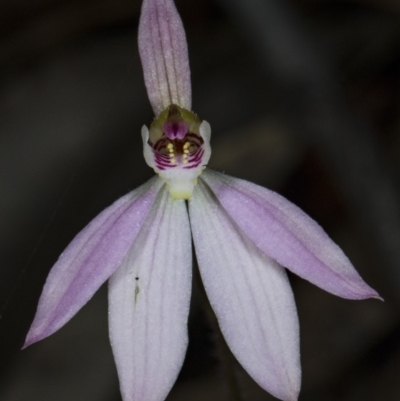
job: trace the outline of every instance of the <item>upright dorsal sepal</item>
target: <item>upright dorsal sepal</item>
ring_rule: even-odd
[[[143,2],[138,35],[139,49],[148,96],[156,116],[173,103],[185,109],[191,110],[191,87],[187,43],[182,21],[172,0],[147,0]]]

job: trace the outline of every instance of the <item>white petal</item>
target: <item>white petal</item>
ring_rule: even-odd
[[[288,269],[325,290],[339,296],[350,299],[363,299],[371,297],[380,298],[376,291],[370,287],[364,282],[342,250],[335,244],[317,223],[296,206],[278,194],[252,183],[207,169],[202,176],[229,215],[257,247],[264,253]]]
[[[115,271],[121,264],[125,256],[135,240],[146,217],[162,185],[162,182],[157,176],[123,197],[107,208],[88,224],[72,241],[61,255],[51,270],[48,277],[39,301],[37,312],[26,339],[25,347],[50,335],[67,323],[89,300],[98,289]]]
[[[259,385],[276,397],[286,401],[296,400],[299,392],[301,375],[299,357],[299,331],[297,314],[293,296],[287,277],[283,268],[258,250],[233,222],[200,178],[199,183],[190,201],[190,216],[197,258],[204,285],[226,341],[236,358]]]
[[[183,200],[172,200],[168,192],[163,189],[158,197],[144,224],[143,228],[120,268],[114,273],[109,282],[109,315],[110,337],[119,376],[122,396],[124,401],[160,401],[164,400],[174,383],[182,365],[187,347],[187,325],[191,288],[191,236],[186,206]]]

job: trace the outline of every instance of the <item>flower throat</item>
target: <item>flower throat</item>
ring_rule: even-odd
[[[204,121],[202,122],[196,114],[175,104],[172,104],[164,109],[152,123],[148,131],[146,127],[142,132],[143,137],[145,158],[147,162],[166,183],[171,195],[174,199],[189,199],[196,184],[197,178],[205,167],[209,159],[211,152],[209,143],[210,135],[209,125]]]

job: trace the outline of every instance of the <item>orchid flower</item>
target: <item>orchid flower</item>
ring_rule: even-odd
[[[357,300],[372,297],[379,298],[378,294],[363,281],[342,251],[327,235],[320,226],[297,207],[278,194],[254,184],[206,169],[211,153],[210,142],[211,126],[191,111],[191,89],[187,45],[182,22],[172,0],[143,0],[139,27],[139,47],[147,92],[156,117],[149,127],[143,126],[142,133],[145,160],[157,175],[107,208],[74,238],[51,270],[40,298],[37,312],[25,342],[25,347],[50,335],[66,324],[93,295],[104,282],[109,278],[109,332],[124,401],[161,401],[166,398],[175,381],[183,363],[188,343],[187,326],[191,291],[192,238],[204,287],[226,342],[241,365],[261,387],[279,399],[286,401],[296,401],[300,390],[299,324],[294,299],[285,268],[325,290],[340,297]]]

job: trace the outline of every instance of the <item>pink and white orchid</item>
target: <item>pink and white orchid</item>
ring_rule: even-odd
[[[144,126],[142,132],[145,161],[158,174],[142,186],[123,197],[106,209],[74,238],[51,270],[40,299],[36,315],[26,339],[25,347],[54,333],[72,318],[105,281],[109,279],[109,315],[110,337],[124,401],[161,401],[166,398],[182,366],[188,342],[187,327],[191,290],[192,236],[203,284],[225,339],[235,357],[259,385],[276,397],[285,401],[297,401],[301,379],[298,319],[293,295],[285,272],[285,268],[327,291],[344,298],[352,299],[379,298],[378,294],[363,281],[342,251],[315,222],[297,207],[279,195],[262,187],[205,168],[211,155],[210,141],[211,127],[191,111],[191,83],[186,40],[182,22],[172,0],[144,0],[139,25],[139,47],[147,92],[156,117],[149,127]]]

